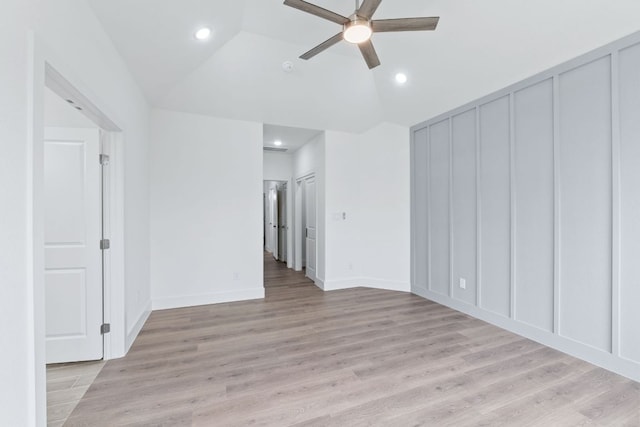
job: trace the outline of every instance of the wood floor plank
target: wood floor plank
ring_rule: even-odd
[[[189,426],[388,426],[609,425],[640,426],[640,384],[412,294],[362,288],[323,292],[300,273],[291,271],[265,254],[265,299],[153,312],[126,358],[107,362],[66,423],[70,426],[141,426],[145,425]],[[69,381],[59,377],[53,389]]]

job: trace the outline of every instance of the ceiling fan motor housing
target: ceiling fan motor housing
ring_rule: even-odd
[[[371,21],[368,19],[355,14],[349,17],[350,21],[343,25],[343,36],[344,40],[350,43],[357,44],[364,42],[370,39],[373,32],[371,26]]]

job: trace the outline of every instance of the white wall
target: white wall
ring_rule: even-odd
[[[327,290],[356,286],[365,286],[409,292],[410,217],[409,204],[409,132],[406,127],[383,123],[362,134],[326,132],[326,220],[326,279],[323,287]]]
[[[0,159],[0,204],[6,208],[0,209],[0,335],[6,343],[0,353],[0,425],[34,425],[35,419],[36,369],[34,365],[34,330],[32,262],[30,254],[30,233],[32,217],[28,205],[31,186],[29,180],[30,158],[27,129],[27,104],[28,29],[31,25],[30,8],[33,2],[21,0],[9,0],[3,2],[0,18],[0,54],[3,64],[0,70],[0,141],[3,150]]]
[[[262,157],[262,124],[229,120],[154,109],[152,115],[151,180],[151,269],[153,308],[159,309],[206,304],[263,297],[262,254],[262,194],[263,190]]]
[[[38,2],[31,0],[5,0],[0,17],[0,55],[3,59],[0,75],[0,136],[2,151],[0,158],[0,204],[12,207],[0,211],[0,334],[8,344],[0,353],[0,425],[43,425],[46,417],[45,402],[43,280],[43,251],[39,244],[35,252],[32,242],[42,242],[42,207],[38,200],[42,187],[42,135],[44,100],[44,60],[48,62],[86,95],[123,130],[126,145],[124,154],[126,189],[124,211],[126,225],[125,238],[127,268],[125,282],[117,284],[140,298],[129,303],[128,320],[135,323],[143,314],[149,298],[148,242],[147,123],[148,107],[120,57],[85,2],[70,0],[51,2]],[[127,328],[123,320],[111,326],[120,329],[121,337]],[[29,46],[32,33],[34,50]],[[124,341],[119,349],[124,353]]]
[[[291,180],[293,173],[293,155],[286,153],[271,152],[263,151],[263,179],[266,181],[285,181],[289,182]]]
[[[640,35],[636,34],[417,126],[414,130],[412,167],[413,175],[413,292],[491,322],[640,381],[640,356],[638,268],[640,230],[637,226],[640,202],[638,165],[640,161],[638,116],[640,107]],[[466,279],[466,288],[460,287],[460,278]]]

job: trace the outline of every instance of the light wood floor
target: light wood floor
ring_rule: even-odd
[[[47,365],[47,417],[48,427],[55,427],[62,426],[66,420],[88,389],[104,365],[104,361],[58,364]]]
[[[65,425],[110,426],[134,425],[197,426],[351,426],[370,425],[393,426],[565,426],[584,425],[607,426],[640,426],[640,384],[413,295],[362,288],[324,293],[300,275],[266,257],[265,262],[266,299],[154,312],[126,358],[108,361]]]

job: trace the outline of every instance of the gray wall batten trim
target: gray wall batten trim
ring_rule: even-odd
[[[455,294],[453,288],[454,277],[453,276],[454,248],[455,243],[453,239],[453,119],[454,115],[449,118],[449,296],[453,299]]]
[[[410,224],[411,230],[416,230],[416,191],[415,174],[410,173]],[[416,271],[417,260],[416,259],[416,237],[414,232],[410,232],[410,250],[411,248],[410,260],[411,264],[410,269],[410,280],[413,288],[417,278]],[[416,170],[415,141],[416,140],[414,132],[410,132],[410,166],[411,170]]]
[[[431,175],[427,173],[426,191],[427,209],[426,214],[427,228],[426,226],[427,238],[428,238],[426,259],[427,265],[427,278],[426,286],[428,290],[433,290],[431,276],[432,278],[431,253],[431,223],[432,225],[431,216],[431,212],[430,208],[431,204]],[[431,164],[431,129],[429,126],[426,130],[426,156],[427,166]]]
[[[561,232],[560,228],[561,218],[561,206],[560,201],[561,197],[560,190],[560,127],[559,129],[560,113],[559,84],[559,75],[553,75],[553,82],[553,162],[554,176],[553,180],[554,184],[554,218],[553,222],[554,238],[554,244],[553,248],[554,258],[554,281],[553,285],[554,293],[553,322],[553,330],[555,334],[560,334],[560,309],[561,287],[561,268],[560,264],[561,248]]]
[[[516,208],[516,183],[515,160],[515,117],[514,112],[515,108],[514,101],[514,92],[509,93],[509,167],[510,181],[509,185],[510,203],[510,306],[509,315],[511,319],[516,319],[516,294],[517,290],[516,265],[516,217],[517,213]]]
[[[619,63],[619,51],[615,50],[611,55],[611,96],[612,166],[612,213],[612,228],[611,232],[612,240],[611,266],[612,296],[612,327],[611,344],[612,354],[620,356],[620,291],[621,247],[621,168],[620,164],[621,152],[620,117],[620,86]]]
[[[481,262],[482,244],[481,221],[482,217],[481,200],[481,168],[480,145],[480,107],[476,106],[475,110],[476,130],[476,139],[475,143],[476,151],[476,304],[479,308],[482,304],[481,298],[482,292],[482,266]]]

